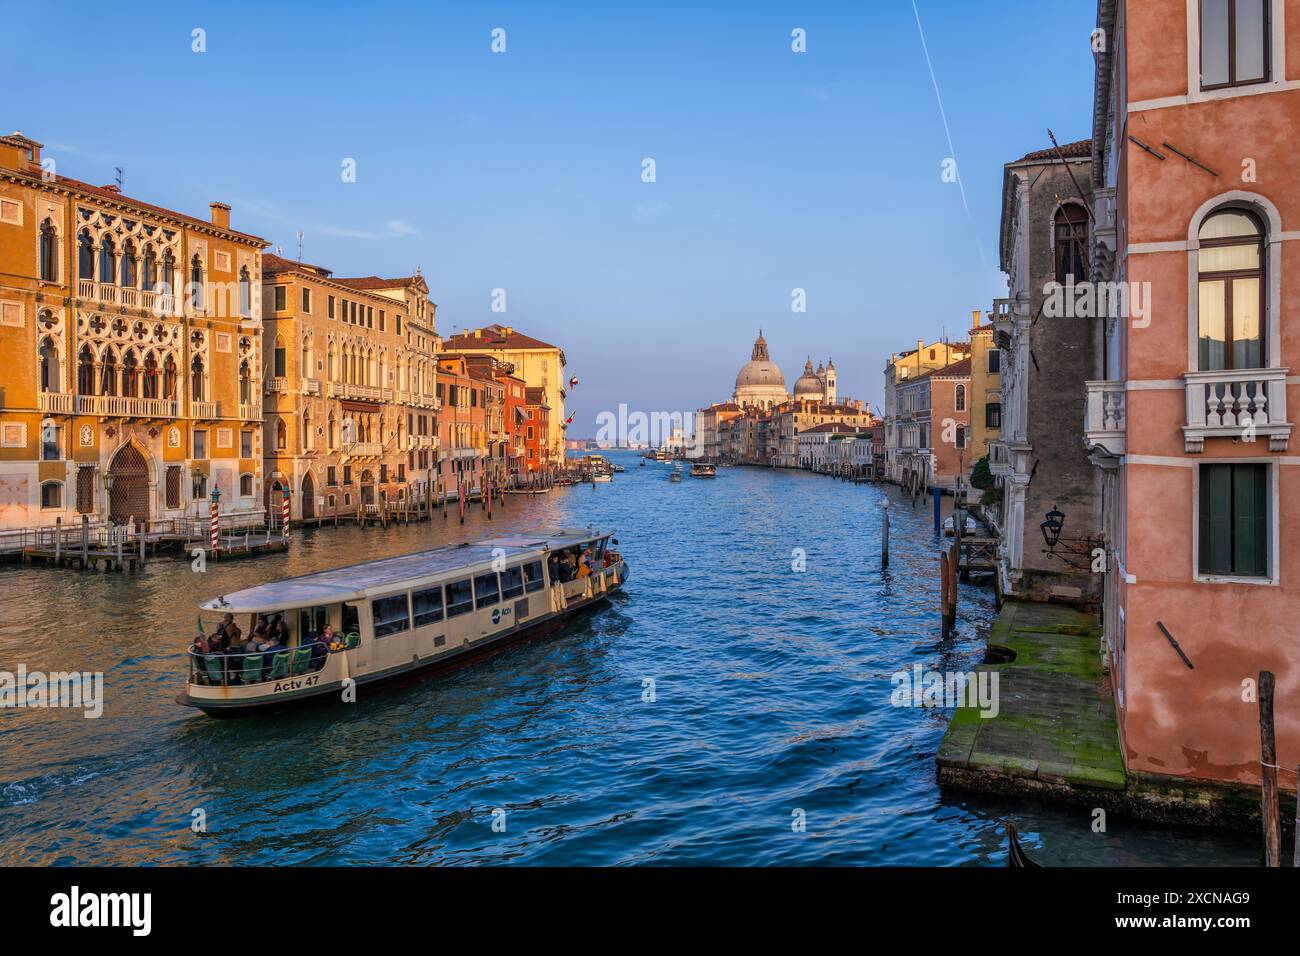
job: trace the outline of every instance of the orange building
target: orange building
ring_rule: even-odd
[[[1101,1],[1098,26],[1109,39],[1098,61],[1092,180],[1096,189],[1091,272],[1125,290],[1128,306],[1093,319],[1105,341],[1104,365],[1087,385],[1086,442],[1093,462],[1102,470],[1106,559],[1104,631],[1129,771],[1259,784],[1260,731],[1254,683],[1262,670],[1276,674],[1278,764],[1285,768],[1300,764],[1300,647],[1292,637],[1300,611],[1300,457],[1290,454],[1290,435],[1300,407],[1291,370],[1300,367],[1300,179],[1288,130],[1300,127],[1300,0],[1247,0],[1212,4],[1185,0]]]
[[[524,443],[527,459],[527,474],[532,475],[544,475],[550,472],[553,462],[551,457],[549,441],[551,410],[547,400],[545,387],[526,387],[525,396],[526,422]]]
[[[412,306],[427,299],[427,287],[418,275],[393,280],[336,278],[331,270],[267,253],[263,263],[265,457],[269,506],[278,510],[284,488],[289,488],[292,518],[309,521],[356,514],[358,509],[423,491],[428,475],[414,466],[435,447],[435,394],[432,387],[433,339],[412,326]]]
[[[266,240],[231,229],[229,205],[212,202],[210,220],[199,219],[123,195],[117,185],[97,186],[55,174],[43,165],[42,144],[18,134],[0,137],[0,354],[6,358],[0,377],[0,527],[18,527],[89,521],[156,525],[188,515],[207,514],[209,492],[219,491],[221,512],[234,521],[261,519],[262,511],[261,405],[252,383],[261,375],[261,253]]]
[[[486,470],[487,452],[487,416],[484,402],[483,381],[472,376],[465,355],[439,353],[437,360],[437,391],[442,410],[438,421],[440,444],[438,469],[434,476],[435,486],[454,492],[459,483],[471,489],[477,489]]]
[[[897,405],[895,427],[898,441],[897,454],[901,482],[919,481],[921,485],[954,488],[959,475],[969,472],[970,398],[971,362],[968,357],[940,368],[927,370],[914,377],[899,381],[895,387]]]

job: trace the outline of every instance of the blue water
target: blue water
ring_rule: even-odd
[[[1093,833],[1091,810],[939,792],[933,760],[948,712],[890,706],[891,674],[914,665],[966,671],[978,663],[993,610],[990,590],[963,585],[958,633],[946,642],[939,634],[935,538],[927,505],[912,510],[895,492],[799,473],[730,467],[713,480],[667,481],[667,468],[626,455],[613,484],[558,489],[543,498],[514,498],[491,522],[475,507],[463,527],[453,518],[388,530],[347,527],[296,532],[291,553],[192,571],[186,561],[159,558],[137,575],[86,574],[16,566],[0,568],[0,669],[104,671],[107,702],[100,720],[60,711],[0,710],[0,864],[700,864],[1005,865],[1000,819],[1017,819],[1032,854],[1047,864],[1256,863],[1259,849],[1252,836],[1152,827],[1111,816],[1106,833]],[[198,601],[265,580],[520,528],[592,524],[615,527],[632,572],[624,593],[562,633],[441,678],[364,696],[358,703],[219,722],[175,704]],[[879,570],[880,501],[892,495],[891,569]],[[192,832],[200,810],[206,832]],[[793,571],[800,548],[807,568]]]

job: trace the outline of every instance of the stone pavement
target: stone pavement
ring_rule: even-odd
[[[940,784],[1005,793],[1055,791],[1057,795],[1080,799],[1101,797],[1098,791],[1125,791],[1126,779],[1110,685],[1101,672],[1100,627],[1095,617],[1065,606],[1007,600],[987,640],[993,656],[1003,647],[1016,655],[1011,662],[981,665],[978,670],[996,670],[999,675],[999,709],[996,717],[985,718],[973,707],[959,707],[954,713],[936,756]]]

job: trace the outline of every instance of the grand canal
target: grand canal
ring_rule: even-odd
[[[100,720],[59,711],[0,710],[0,864],[329,864],[371,863],[1004,865],[1001,819],[1016,818],[1037,858],[1048,864],[1257,863],[1253,837],[1156,828],[1111,818],[1106,833],[1093,833],[1091,811],[939,793],[932,760],[949,712],[890,706],[891,674],[914,665],[967,671],[977,663],[993,609],[990,591],[964,586],[958,634],[939,638],[935,549],[928,508],[910,509],[894,492],[793,472],[724,468],[716,481],[668,482],[666,465],[640,466],[631,454],[613,484],[560,489],[537,499],[514,498],[490,523],[482,512],[384,531],[351,527],[298,532],[290,554],[191,570],[187,561],[159,559],[135,575],[84,574],[14,566],[0,568],[0,669],[103,671],[107,704]],[[174,704],[198,601],[269,579],[514,529],[591,524],[615,526],[632,572],[625,593],[557,637],[513,650],[476,667],[343,705],[219,722]],[[891,569],[879,569],[879,503],[893,495]],[[505,809],[505,833],[492,829],[496,809]],[[191,831],[201,809],[207,832]],[[791,570],[801,548],[806,570]],[[801,810],[807,830],[791,828]]]

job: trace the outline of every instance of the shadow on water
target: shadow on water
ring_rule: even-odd
[[[958,632],[945,641],[938,630],[936,541],[928,501],[913,508],[896,492],[799,473],[730,468],[713,481],[667,481],[667,467],[624,457],[628,469],[611,484],[513,498],[489,521],[483,511],[384,530],[348,526],[298,531],[290,553],[191,572],[187,561],[158,559],[137,575],[80,574],[14,566],[0,569],[0,594],[9,613],[0,625],[0,668],[103,671],[106,685],[105,715],[95,721],[67,712],[17,710],[0,715],[0,863],[378,863],[1003,865],[1002,817],[1018,819],[1029,851],[1047,864],[1257,862],[1252,840],[1148,827],[1111,817],[1106,834],[1093,834],[1087,810],[940,794],[932,763],[948,711],[891,707],[892,675],[913,666],[969,671],[982,659],[982,634],[994,617],[991,592],[963,585]],[[460,671],[341,704],[218,722],[175,704],[198,602],[266,580],[508,531],[590,524],[615,527],[632,570],[625,593],[562,632]],[[880,500],[891,497],[891,568],[879,570]]]

